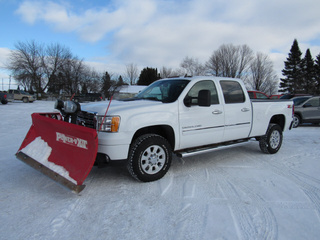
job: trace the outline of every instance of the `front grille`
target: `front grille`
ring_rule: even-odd
[[[89,112],[83,111],[81,111],[77,113],[77,124],[80,125],[94,129],[96,129],[96,113]]]

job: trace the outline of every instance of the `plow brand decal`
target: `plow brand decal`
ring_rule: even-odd
[[[89,149],[87,147],[87,140],[82,139],[68,135],[62,133],[56,132],[56,141],[71,145],[77,147],[85,149]]]

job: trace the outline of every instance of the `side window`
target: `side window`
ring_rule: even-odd
[[[191,99],[191,105],[197,105],[198,103],[198,95],[200,90],[210,90],[211,94],[211,104],[219,104],[218,94],[215,86],[214,82],[210,80],[204,80],[206,81],[201,81],[197,83],[191,88],[186,97],[187,98]]]
[[[245,102],[245,96],[242,89],[241,85],[237,82],[235,81],[222,80],[220,83],[222,88],[225,101],[226,104],[237,103],[241,103]]]
[[[250,98],[253,99],[254,99],[254,93],[252,92],[248,92]]]
[[[258,99],[267,99],[269,98],[265,95],[261,93],[258,93],[257,91],[256,96]]]
[[[306,103],[309,104],[313,107],[319,107],[319,100],[320,98],[314,98],[310,100]]]

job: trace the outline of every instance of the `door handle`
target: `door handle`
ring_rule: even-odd
[[[242,108],[241,110],[242,112],[246,112],[250,111],[250,109],[245,107],[246,108]]]
[[[211,113],[213,114],[217,114],[215,115],[219,114],[222,114],[222,111],[218,110],[215,110]]]

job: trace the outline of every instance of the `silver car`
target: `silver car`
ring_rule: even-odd
[[[310,123],[319,124],[320,122],[320,96],[316,96],[312,97],[304,96],[306,97],[297,97],[292,99],[294,102],[294,123],[293,127],[298,127],[300,124],[305,123]]]

